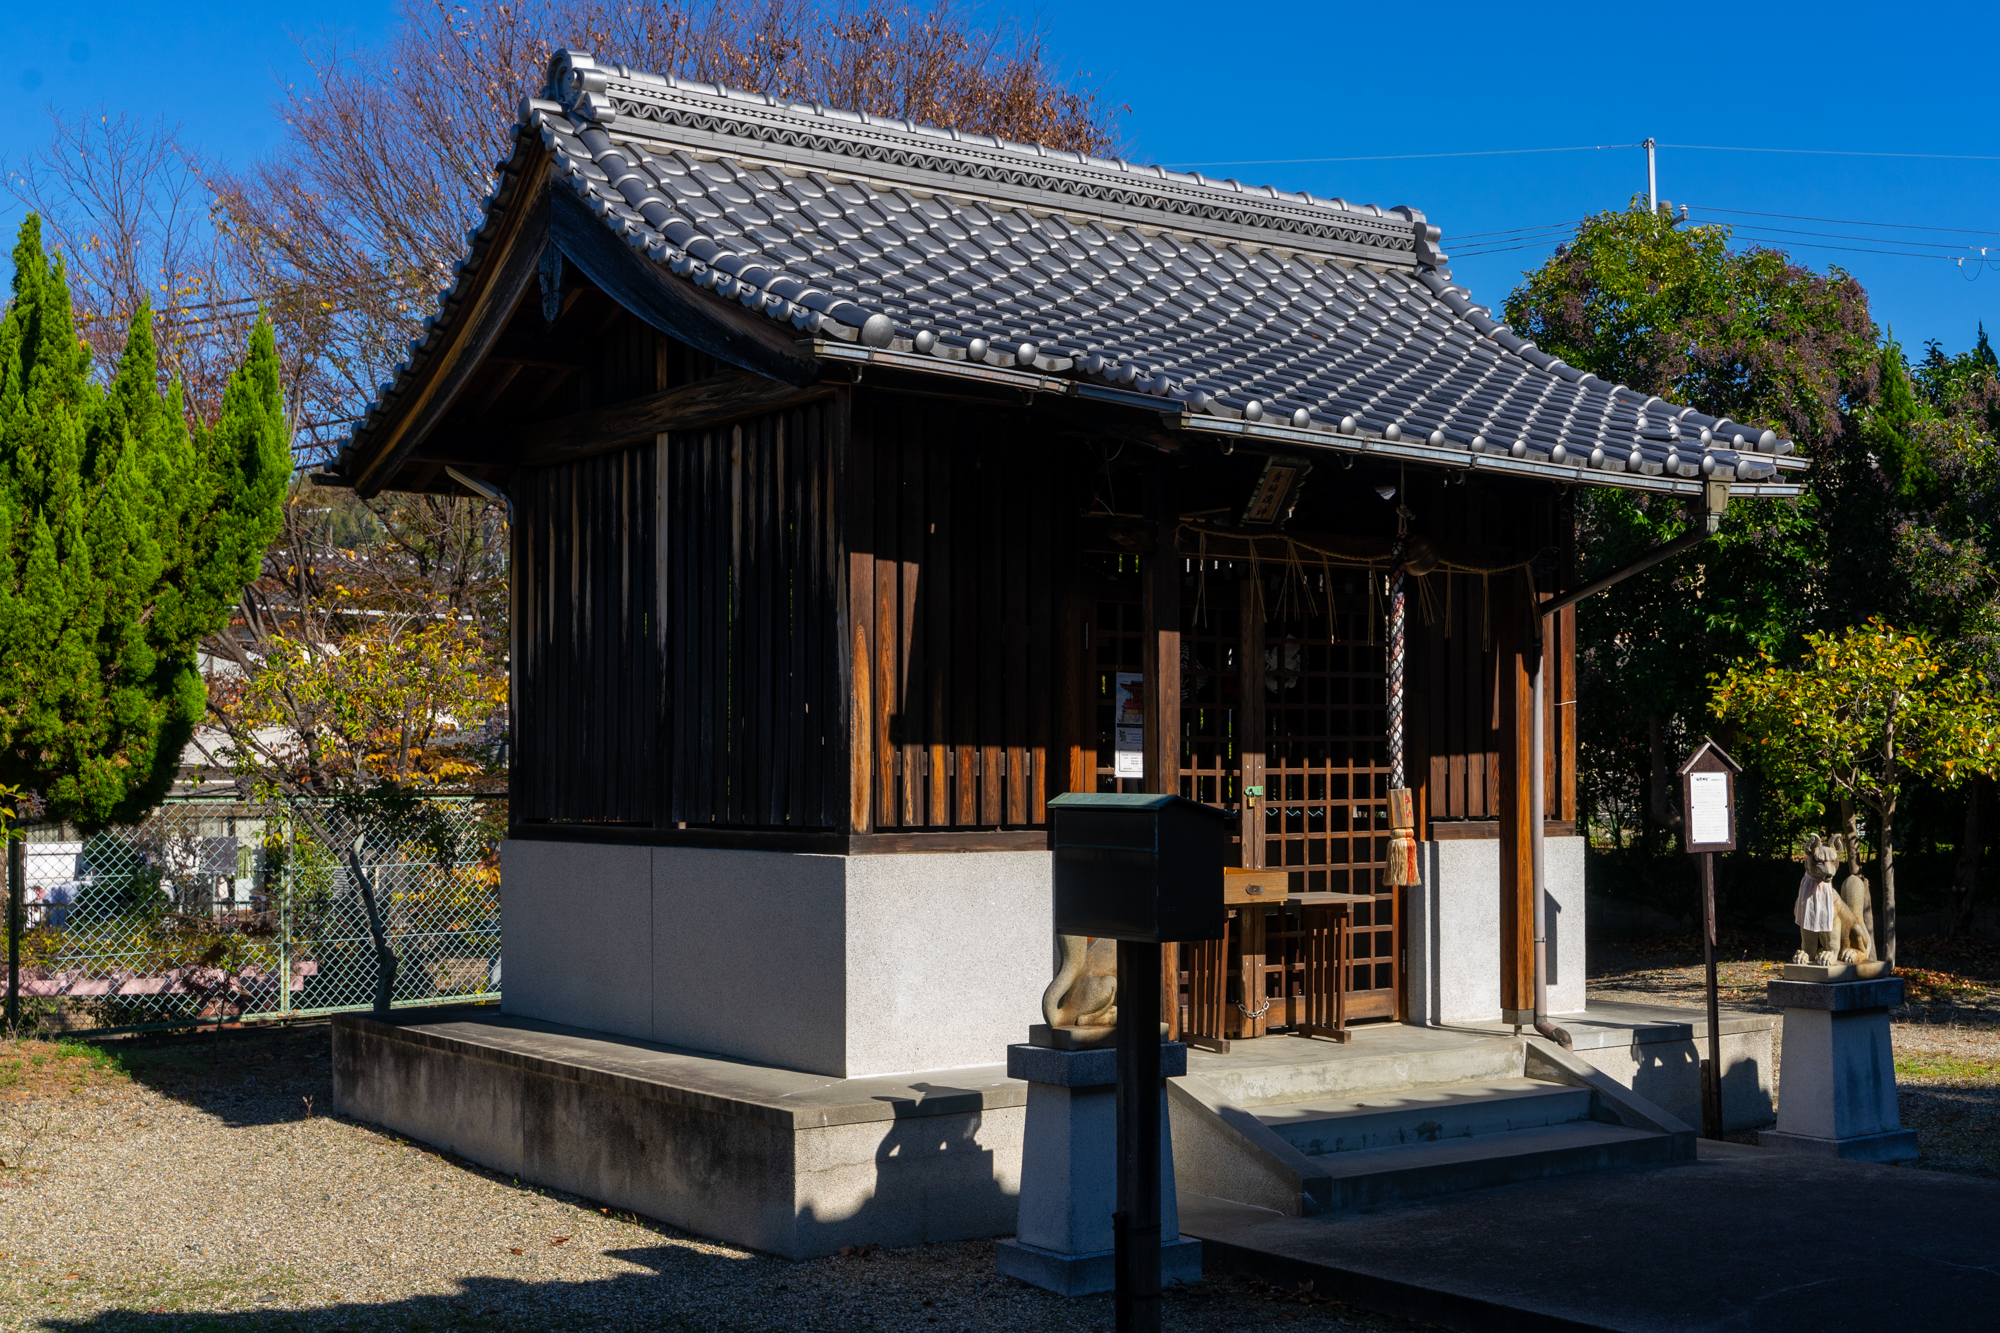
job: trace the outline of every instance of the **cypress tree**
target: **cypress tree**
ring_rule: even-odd
[[[1906,504],[1927,501],[1934,479],[1924,448],[1911,432],[1911,427],[1933,416],[1911,382],[1904,355],[1892,335],[1885,340],[1878,355],[1879,388],[1877,405],[1867,414],[1862,439],[1893,486],[1896,498]]]
[[[94,382],[89,351],[76,334],[63,264],[43,251],[38,217],[24,222],[14,253],[13,299],[0,323],[0,779],[40,793],[51,815],[87,826],[134,821],[165,794],[207,701],[197,653],[202,636],[221,630],[279,527],[290,462],[274,338],[267,322],[258,321],[244,365],[231,377],[217,423],[189,429],[178,384],[160,390],[150,310],[135,312],[128,342],[108,386]]]

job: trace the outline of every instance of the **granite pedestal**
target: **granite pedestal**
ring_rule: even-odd
[[[996,1243],[996,1270],[1066,1296],[1082,1296],[1114,1289],[1112,1213],[1116,1210],[1116,1049],[1067,1051],[1026,1044],[1008,1047],[1008,1076],[1028,1082],[1017,1236]],[[1201,1280],[1200,1241],[1180,1237],[1164,1080],[1186,1074],[1186,1046],[1180,1043],[1163,1043],[1161,1050],[1161,1283]]]
[[[1905,1162],[1918,1158],[1916,1134],[1900,1127],[1888,1008],[1902,1002],[1903,984],[1899,977],[1837,982],[1775,981],[1768,983],[1769,1001],[1784,1013],[1777,1129],[1758,1134],[1760,1146],[1873,1162]]]

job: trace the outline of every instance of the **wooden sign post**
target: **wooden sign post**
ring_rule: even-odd
[[[1702,912],[1701,916],[1706,972],[1708,1058],[1701,1062],[1702,1136],[1716,1141],[1723,1137],[1719,1043],[1719,1000],[1716,964],[1717,932],[1714,875],[1714,853],[1736,849],[1735,780],[1742,768],[1706,736],[1681,768],[1684,849],[1699,859]]]

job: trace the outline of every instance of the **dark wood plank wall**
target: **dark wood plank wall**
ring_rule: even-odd
[[[844,713],[838,676],[837,444],[844,402],[835,398],[720,428],[669,436],[662,446],[662,623],[668,628],[659,647],[668,664],[671,748],[660,757],[670,776],[662,826],[810,829],[840,828],[846,803],[841,735]]]
[[[514,479],[516,575],[520,605],[515,818],[523,823],[802,829],[839,829],[846,813],[838,684],[832,673],[838,643],[837,444],[842,402],[829,400],[715,429],[665,436],[576,462],[521,470]],[[610,311],[590,335],[591,355],[548,399],[548,410],[585,410],[718,374],[714,359],[658,334],[621,311]]]
[[[509,487],[515,506],[513,559],[519,606],[515,768],[510,780],[516,820],[646,825],[653,821],[659,786],[646,760],[661,739],[660,699],[666,686],[656,648],[656,459],[649,443],[556,467],[520,469]],[[530,412],[544,415],[600,406],[713,373],[711,361],[664,339],[623,311],[612,307],[575,332],[589,350],[574,372],[552,379]]]
[[[1057,741],[1059,617],[1070,537],[1058,496],[1067,493],[1057,447],[1025,410],[866,389],[854,393],[853,442],[848,456],[852,694],[868,719],[854,740],[855,831],[1032,827],[1045,824],[1047,796],[1066,787],[1068,772],[1050,772]]]
[[[521,603],[515,814],[525,822],[624,824],[648,827],[905,833],[1043,826],[1047,798],[1087,775],[1088,709],[1063,661],[1079,656],[1075,449],[1053,437],[1029,410],[862,386],[829,400],[516,476],[516,557]],[[1412,765],[1427,826],[1480,837],[1501,814],[1504,618],[1527,616],[1524,575],[1436,574],[1412,592]],[[1474,484],[1413,493],[1437,538],[1456,550],[1555,550],[1567,569],[1567,508],[1559,497],[1496,494]],[[713,375],[715,363],[620,316],[599,329],[595,356],[573,381],[574,407],[586,408]],[[1551,644],[1547,688],[1548,817],[1575,818],[1574,616],[1563,615]]]
[[[514,561],[520,590],[516,672],[517,760],[513,781],[515,817],[522,820],[646,825],[653,821],[657,787],[650,759],[660,741],[661,666],[656,648],[654,450],[641,446],[555,468],[523,470],[514,481]]]
[[[1503,690],[1501,651],[1513,618],[1527,622],[1528,579],[1520,569],[1486,575],[1437,571],[1425,576],[1410,597],[1411,678],[1420,697],[1412,701],[1412,772],[1422,783],[1425,820],[1439,837],[1459,832],[1498,837],[1497,828],[1485,827],[1499,818],[1502,732],[1509,713]],[[1460,486],[1433,490],[1438,520],[1431,530],[1453,550],[1530,553],[1546,546],[1556,551],[1555,567],[1566,580],[1571,548],[1567,503],[1556,499],[1529,500]],[[1546,659],[1544,686],[1545,815],[1551,821],[1574,821],[1576,750],[1575,689],[1575,616],[1573,608],[1554,618]],[[1555,585],[1545,579],[1542,596],[1552,593]]]

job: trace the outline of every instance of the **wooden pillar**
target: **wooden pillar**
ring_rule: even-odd
[[[1547,799],[1549,818],[1570,821],[1577,820],[1578,706],[1578,684],[1575,667],[1576,607],[1571,605],[1552,618],[1554,629],[1553,656],[1548,665],[1550,673],[1544,692],[1552,696],[1549,705],[1553,719],[1548,729],[1553,751],[1548,761],[1552,787]]]
[[[1171,794],[1178,792],[1181,736],[1180,697],[1181,693],[1180,588],[1182,560],[1176,554],[1173,541],[1178,505],[1176,468],[1172,459],[1161,457],[1148,466],[1145,488],[1146,517],[1155,534],[1153,550],[1142,558],[1142,668],[1145,683],[1144,782],[1146,792]]]
[[[1265,1036],[1271,1022],[1269,1012],[1258,1013],[1265,1004],[1265,965],[1268,909],[1259,903],[1237,908],[1238,927],[1231,942],[1232,956],[1229,961],[1238,981],[1237,998],[1243,1008],[1229,1007],[1227,1035],[1248,1039]]]
[[[876,575],[874,564],[874,473],[871,435],[852,428],[849,391],[842,389],[834,419],[838,493],[845,512],[841,539],[846,558],[845,599],[840,618],[844,642],[839,681],[847,714],[846,738],[848,793],[846,820],[849,833],[869,833],[874,827],[876,696],[873,665],[875,631]]]
[[[1496,648],[1499,714],[1500,966],[1500,1004],[1505,1022],[1532,1022],[1534,918],[1530,800],[1532,725],[1532,698],[1529,672],[1532,624],[1524,602],[1529,590],[1523,574],[1508,574],[1506,586],[1494,588],[1494,610],[1500,631]]]
[[[1239,780],[1242,786],[1239,865],[1247,869],[1264,869],[1265,797],[1250,795],[1248,789],[1262,789],[1265,782],[1264,667],[1264,630],[1260,584],[1248,577],[1238,584],[1239,612],[1239,666],[1237,720],[1240,763]]]
[[[1142,558],[1142,668],[1145,688],[1144,783],[1146,792],[1172,794],[1179,792],[1181,729],[1181,680],[1180,581],[1182,561],[1175,552],[1174,537],[1178,519],[1177,468],[1173,459],[1161,456],[1148,466],[1145,485],[1145,515],[1155,535],[1152,551]],[[1173,1039],[1180,1038],[1179,963],[1177,947],[1161,945],[1162,1016]]]

